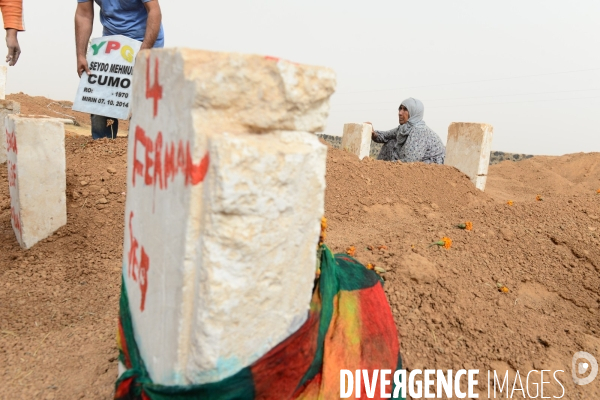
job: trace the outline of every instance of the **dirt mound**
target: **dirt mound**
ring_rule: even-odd
[[[455,169],[445,166],[393,164],[365,159],[361,161],[347,153],[330,148],[328,159],[326,209],[330,230],[327,243],[337,252],[344,252],[349,245],[357,247],[356,257],[364,263],[372,263],[388,269],[386,288],[400,334],[405,361],[409,369],[470,369],[526,372],[547,369],[566,371],[557,375],[565,387],[567,398],[598,398],[600,390],[597,385],[575,387],[571,378],[571,357],[581,349],[600,356],[600,197],[595,191],[574,195],[565,190],[562,196],[549,195],[543,202],[535,201],[535,188],[532,200],[509,206],[475,190],[466,177]],[[550,171],[561,171],[564,180],[583,186],[587,182],[567,160],[558,168],[556,160],[544,165]],[[533,160],[501,163],[490,175],[508,167],[517,173],[521,164],[544,163]],[[429,245],[445,236],[452,239],[452,247],[448,250]],[[484,372],[478,382],[483,397],[487,397],[487,383]],[[561,396],[561,387],[546,385],[545,394]],[[471,232],[459,229],[455,225],[470,220],[475,227]],[[579,155],[569,160],[578,163],[589,155]],[[496,182],[496,189],[515,193],[512,187],[504,189]],[[508,287],[509,293],[499,292],[498,284]],[[559,180],[555,187],[565,187]]]
[[[80,137],[67,137],[66,142],[67,168],[67,225],[50,237],[24,252],[18,245],[11,226],[6,164],[0,166],[0,288],[0,385],[4,388],[0,398],[7,399],[55,398],[60,399],[86,398],[109,399],[113,390],[118,354],[115,343],[123,236],[126,162],[126,139],[95,141]]]
[[[71,108],[73,104],[71,101],[60,101],[54,100],[41,96],[30,96],[21,92],[19,93],[6,95],[6,99],[18,102],[21,106],[21,114],[28,115],[44,115],[57,118],[68,118],[73,119],[79,125],[88,127],[90,124],[90,114],[74,111]],[[127,132],[129,121],[119,120],[119,132]],[[71,130],[68,125],[65,130]]]
[[[503,202],[509,199],[517,201],[535,201],[536,195],[541,195],[545,198],[561,196],[582,195],[592,193],[600,188],[600,153],[577,153],[557,157],[547,156],[537,156],[517,163],[506,161],[496,165],[490,166],[486,192],[495,199]]]
[[[329,222],[327,244],[337,253],[354,244],[358,260],[386,268],[386,291],[398,327],[405,364],[409,369],[480,369],[479,390],[487,394],[486,371],[565,370],[557,375],[565,387],[567,400],[600,398],[599,385],[574,386],[570,377],[572,353],[583,350],[600,357],[600,196],[593,192],[563,190],[559,196],[549,193],[543,203],[530,200],[531,193],[538,193],[536,169],[551,171],[577,188],[591,186],[598,176],[590,166],[593,155],[575,155],[571,158],[534,159],[491,167],[491,188],[528,199],[509,206],[495,196],[477,191],[463,173],[447,166],[389,163],[367,159],[360,161],[346,152],[329,149],[327,169],[326,215]],[[5,389],[0,398],[72,398],[109,399],[117,372],[115,336],[123,241],[126,144],[124,140],[94,142],[80,137],[67,137],[68,224],[51,237],[25,252],[18,247],[10,223],[6,165],[0,165],[0,303],[9,306],[0,307],[0,384]],[[450,250],[428,245],[446,235],[453,240]],[[559,385],[546,385],[544,396],[561,396]],[[473,222],[473,231],[459,230],[455,225],[468,220]],[[498,282],[509,288],[508,294],[498,291]],[[507,178],[522,175],[519,186]],[[516,176],[524,164],[529,172]]]

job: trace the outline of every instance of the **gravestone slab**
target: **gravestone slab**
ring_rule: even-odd
[[[483,191],[485,187],[490,159],[491,146],[493,137],[493,128],[491,125],[482,123],[473,123],[455,122],[449,126],[447,139],[445,164],[456,167],[459,170],[467,175],[478,189]]]
[[[301,65],[270,57],[183,49],[156,49],[139,55],[134,75],[132,118],[129,131],[127,193],[123,270],[137,343],[153,382],[168,385],[213,382],[232,375],[255,361],[299,328],[307,318],[316,266],[316,252],[324,206],[326,148],[312,132],[323,129],[329,108],[328,100],[335,87],[335,75],[331,69]]]
[[[20,113],[20,104],[16,102],[8,100],[0,100],[0,164],[7,162],[7,148],[6,133],[5,120],[8,115]]]
[[[344,125],[342,141],[342,149],[358,156],[361,160],[365,157],[369,157],[370,151],[372,128],[370,124],[348,123]]]
[[[0,100],[5,100],[6,91],[7,73],[8,70],[7,66],[0,66]]]
[[[30,248],[39,241],[49,236],[67,222],[66,211],[66,185],[64,133],[63,123],[47,118],[30,118],[26,116],[10,115],[6,119],[7,164],[11,202],[11,223],[19,244],[26,249]]]

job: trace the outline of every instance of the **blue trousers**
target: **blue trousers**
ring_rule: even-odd
[[[91,114],[91,129],[92,137],[95,141],[96,139],[109,138],[116,139],[118,130],[118,119],[114,118],[110,118],[98,115]],[[112,125],[109,125],[109,120],[113,121]]]

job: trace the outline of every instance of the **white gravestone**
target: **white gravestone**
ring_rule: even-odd
[[[133,67],[138,53],[141,46],[141,42],[119,35],[115,35],[92,39],[87,55],[87,59],[90,75],[85,72],[82,74],[74,103],[72,109],[78,111],[120,119],[127,119],[129,115],[131,95]]]
[[[324,206],[326,148],[312,132],[323,130],[329,107],[328,101],[335,88],[335,75],[330,69],[300,65],[268,57],[178,49],[164,49],[140,52],[134,74],[133,106],[129,137],[126,213],[123,270],[137,343],[153,382],[168,385],[214,382],[232,375],[258,359],[298,329],[307,318],[315,273],[316,252]]]
[[[11,222],[19,244],[26,249],[30,248],[39,241],[49,236],[67,222],[66,209],[66,183],[64,133],[63,123],[47,118],[30,118],[26,116],[10,115],[6,119],[7,164],[11,202]]]
[[[7,73],[7,66],[0,66],[0,100],[4,100],[5,98],[6,91]]]
[[[490,159],[491,146],[493,137],[493,128],[490,124],[476,123],[458,123],[454,122],[449,126],[446,150],[445,164],[456,167],[457,169],[466,174],[478,189],[484,191],[486,183]]]
[[[16,102],[8,100],[0,100],[0,164],[7,162],[7,146],[6,135],[5,120],[8,115],[20,113],[20,104]]]
[[[370,124],[348,123],[344,125],[342,141],[342,149],[358,156],[361,161],[364,157],[368,157],[370,153],[370,149],[372,133],[372,127]]]

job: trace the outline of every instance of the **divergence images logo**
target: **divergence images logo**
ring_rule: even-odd
[[[573,355],[572,361],[572,375],[574,383],[578,385],[586,385],[590,383],[595,379],[598,374],[598,363],[596,359],[590,354],[586,352],[578,352]],[[588,374],[586,378],[579,378],[578,375],[581,376]]]

